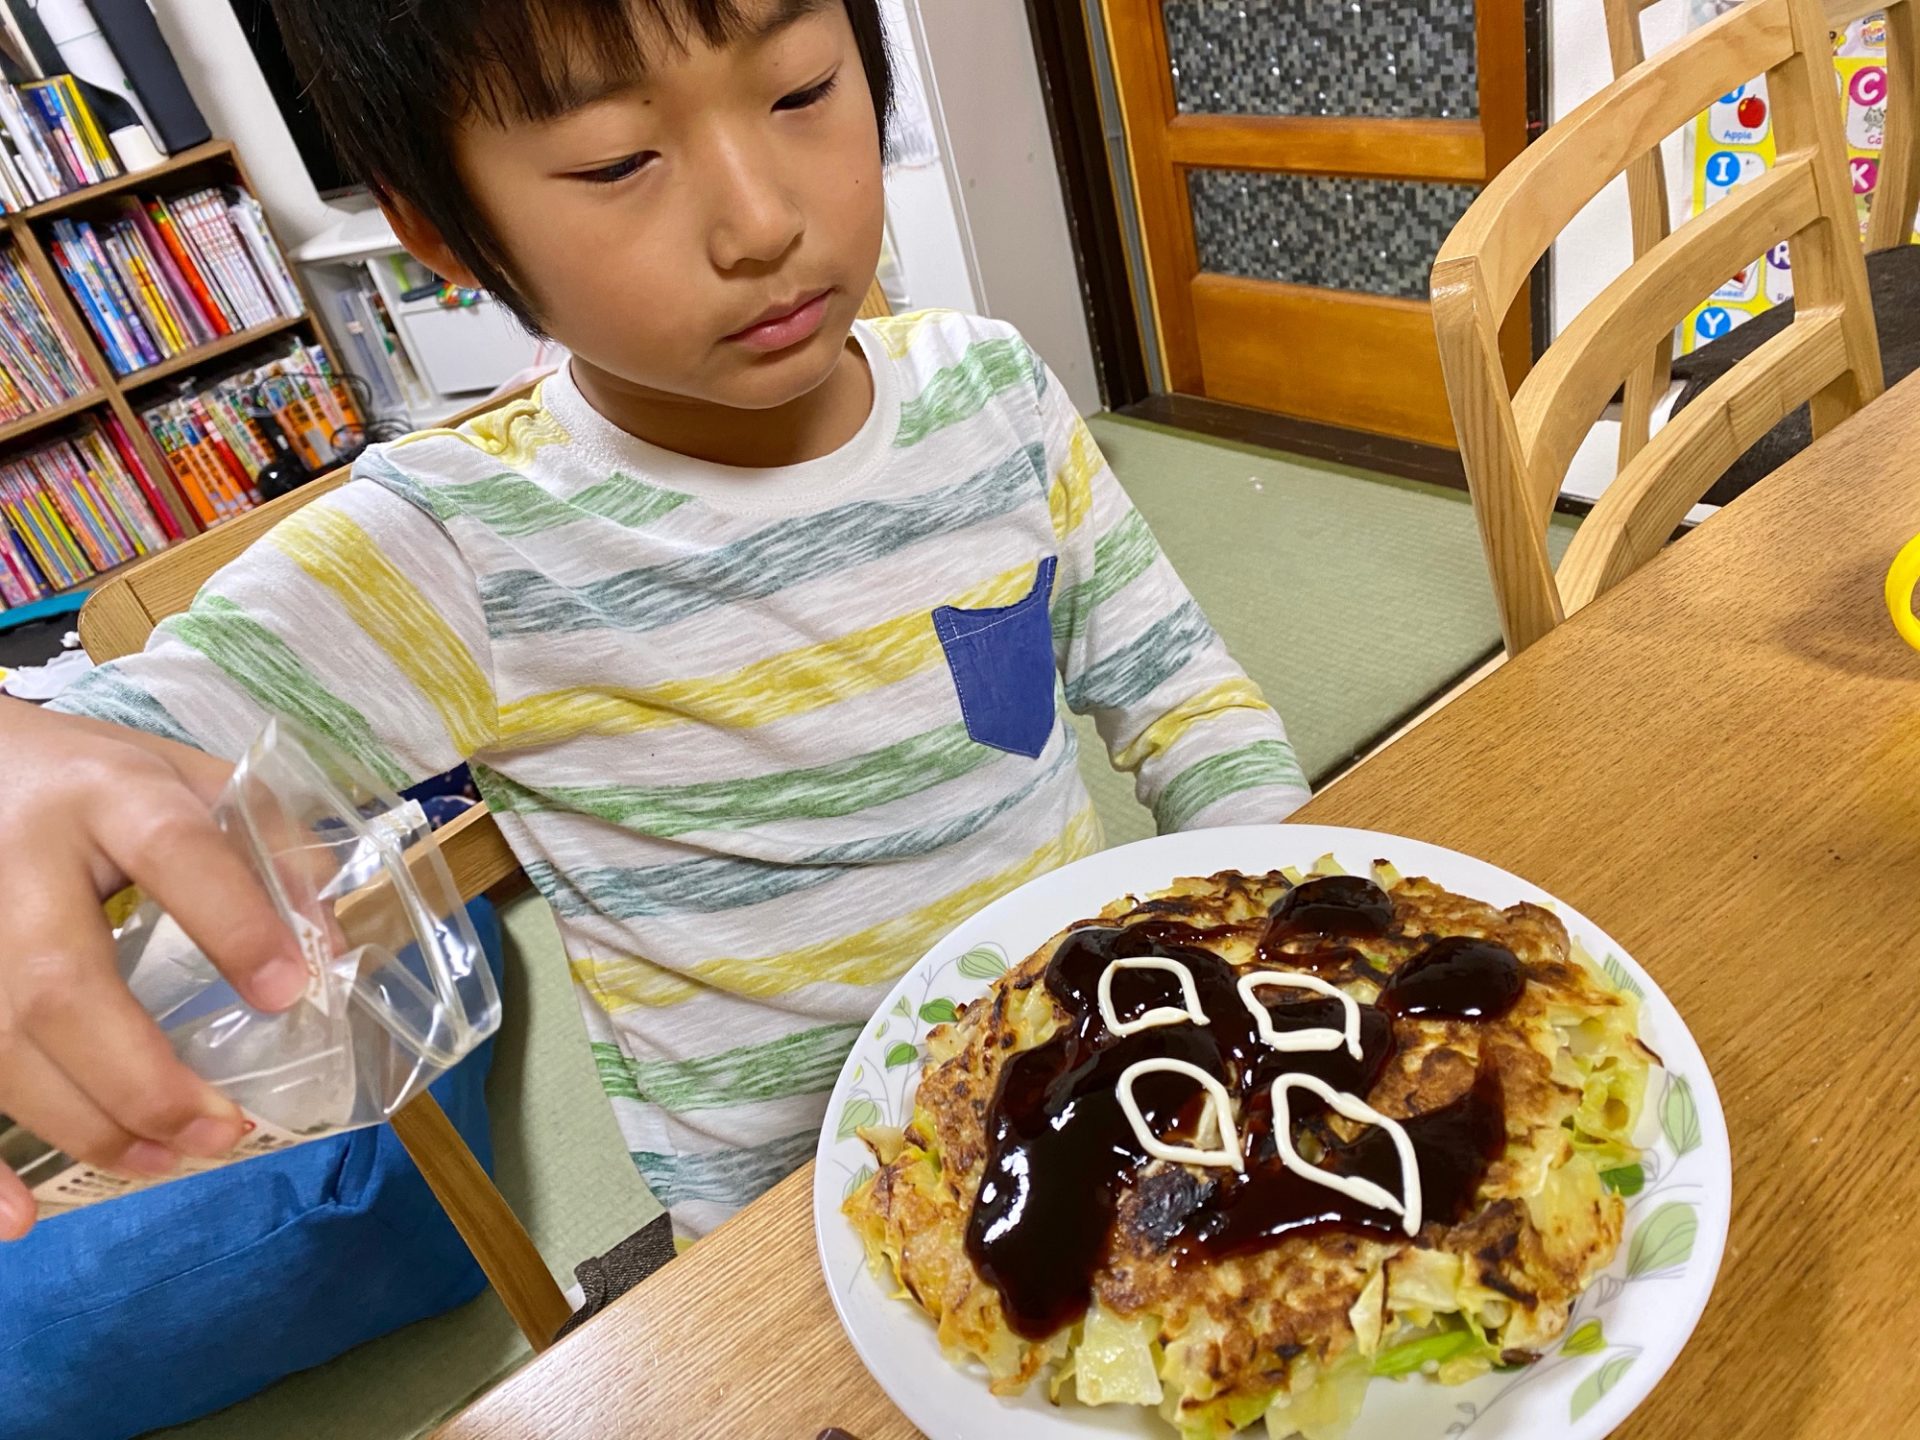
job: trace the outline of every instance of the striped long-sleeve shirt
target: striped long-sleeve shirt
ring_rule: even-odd
[[[952,312],[931,312],[858,326],[876,397],[862,431],[834,455],[779,471],[736,471],[665,452],[622,432],[593,411],[563,370],[532,399],[368,453],[350,484],[298,511],[210,583],[189,611],[162,624],[145,653],[92,673],[61,706],[237,756],[272,712],[303,721],[397,789],[468,762],[508,841],[557,915],[600,1072],[633,1158],[684,1234],[700,1234],[807,1158],[843,1056],[891,982],[956,921],[1032,877],[1098,849],[1101,841],[1060,705],[1088,712],[1164,830],[1282,818],[1306,796],[1282,723],[1230,657],[1123,492],[1061,387],[1012,329]]]

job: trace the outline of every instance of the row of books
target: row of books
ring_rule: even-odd
[[[9,606],[22,605],[80,584],[112,567],[161,549],[180,535],[178,527],[119,421],[109,414],[103,422],[88,420],[70,434],[0,462],[0,598]]]
[[[0,250],[0,422],[18,420],[87,392],[94,384],[68,336],[53,316],[37,278],[15,250]]]
[[[364,422],[321,347],[294,344],[284,356],[228,376],[146,410],[141,418],[165,456],[176,481],[203,525],[211,525],[260,503],[254,477],[280,453],[279,438],[316,474],[342,462],[364,437]]]
[[[124,170],[104,130],[70,75],[60,75],[16,86],[0,84],[0,210],[13,211],[122,174]]]
[[[345,359],[350,369],[367,380],[375,414],[405,417],[413,410],[432,407],[435,396],[422,382],[402,344],[379,288],[363,270],[358,285],[337,291],[333,298],[340,322],[335,333],[344,337]]]
[[[118,204],[119,218],[99,223],[63,219],[52,222],[50,249],[63,278],[118,375],[127,375],[240,330],[303,314],[304,302],[255,198],[232,187],[204,189],[170,199],[126,196]]]

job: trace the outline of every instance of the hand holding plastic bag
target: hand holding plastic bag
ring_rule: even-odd
[[[219,834],[267,898],[300,958],[305,984],[293,1006],[276,1014],[248,1004],[162,904],[148,900],[122,927],[115,943],[118,973],[141,1010],[157,1024],[174,1054],[242,1112],[246,1135],[231,1156],[186,1161],[185,1169],[201,1169],[386,1119],[491,1034],[499,1021],[499,999],[462,902],[416,806],[405,806],[320,740],[276,721],[240,762],[210,814]],[[0,1118],[0,1159],[27,1184],[40,1219],[168,1177],[117,1173],[135,1167],[77,1159]],[[14,1095],[0,1089],[0,1105],[15,1105]]]

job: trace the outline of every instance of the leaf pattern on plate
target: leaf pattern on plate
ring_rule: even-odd
[[[1007,972],[1009,967],[1004,952],[996,945],[988,944],[976,947],[965,954],[958,963],[957,968],[959,974],[971,979],[991,982]]]
[[[1671,1202],[1656,1209],[1634,1232],[1630,1243],[1627,1270],[1630,1278],[1638,1279],[1683,1265],[1690,1258],[1697,1234],[1698,1222],[1693,1205],[1682,1202]]]
[[[953,1023],[957,1018],[957,1009],[954,1001],[948,998],[940,997],[926,1002],[919,1007],[919,1018],[929,1024]]]
[[[837,1132],[838,1137],[843,1140],[854,1136],[859,1129],[879,1124],[883,1116],[879,1106],[869,1097],[857,1096],[848,1101],[842,1112]]]
[[[1702,1140],[1699,1117],[1691,1086],[1683,1075],[1669,1074],[1660,1107],[1660,1125],[1678,1157],[1683,1157],[1700,1147]]]
[[[1576,1388],[1571,1400],[1571,1419],[1577,1421],[1615,1386],[1637,1358],[1636,1353],[1625,1353],[1608,1359]]]
[[[886,1052],[885,1061],[887,1068],[896,1069],[914,1062],[919,1054],[917,1047],[911,1043],[901,1042],[894,1045]]]
[[[1562,1353],[1569,1355],[1582,1355],[1598,1353],[1606,1348],[1606,1343],[1602,1320],[1595,1318],[1586,1321],[1576,1328],[1561,1345]]]
[[[1616,990],[1644,999],[1644,989],[1633,977],[1618,957],[1610,954],[1606,958],[1602,967],[1608,979]]]
[[[849,1198],[864,1185],[873,1178],[876,1172],[871,1166],[863,1166],[852,1175],[843,1190],[843,1200]]]

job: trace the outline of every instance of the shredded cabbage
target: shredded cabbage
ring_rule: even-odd
[[[1087,1405],[1115,1404],[1158,1405],[1163,1397],[1155,1351],[1160,1325],[1159,1317],[1148,1314],[1124,1319],[1096,1301],[1088,1312],[1080,1341],[1073,1351],[1073,1375],[1078,1400]]]

